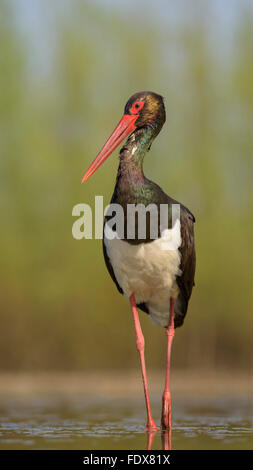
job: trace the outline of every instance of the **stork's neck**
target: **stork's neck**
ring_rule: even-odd
[[[120,161],[118,169],[118,178],[122,178],[129,183],[133,183],[134,185],[143,183],[145,179],[143,172],[143,161],[145,156],[151,145],[154,138],[154,130],[152,127],[140,129],[131,134],[125,144],[122,148],[120,152]]]

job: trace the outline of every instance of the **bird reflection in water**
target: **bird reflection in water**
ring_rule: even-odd
[[[172,448],[172,429],[171,427],[168,429],[162,429],[161,432],[162,449],[165,450],[171,450]],[[154,431],[147,430],[147,450],[152,450],[153,441],[155,436],[157,432],[157,430],[152,430]]]

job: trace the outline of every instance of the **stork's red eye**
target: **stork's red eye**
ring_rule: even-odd
[[[138,101],[134,102],[130,109],[131,114],[136,114],[142,109],[144,105],[144,101]]]

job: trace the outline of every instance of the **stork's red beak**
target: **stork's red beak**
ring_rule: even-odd
[[[136,129],[135,122],[139,115],[129,115],[125,114],[122,118],[109,138],[103,147],[90,166],[84,175],[82,181],[82,183],[88,179],[99,167],[109,156],[118,145],[132,132]]]

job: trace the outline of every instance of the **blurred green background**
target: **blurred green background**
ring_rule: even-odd
[[[109,203],[115,182],[118,160],[116,152],[86,185],[79,184],[83,174],[121,117],[125,102],[136,91],[153,90],[165,97],[168,121],[145,160],[145,173],[169,194],[187,205],[196,216],[197,273],[196,284],[184,326],[176,331],[173,353],[173,366],[179,368],[205,367],[210,369],[228,367],[249,369],[253,366],[252,332],[252,249],[253,227],[252,219],[253,89],[253,7],[251,1],[241,0],[157,1],[0,0],[0,203],[1,211],[0,256],[1,264],[0,277],[0,368],[7,370],[87,370],[95,368],[130,368],[138,366],[132,318],[127,300],[119,295],[105,268],[100,240],[73,240],[72,235],[72,207],[79,202],[94,205],[94,195],[103,195],[105,204]],[[164,330],[152,324],[147,315],[140,313],[146,341],[147,365],[156,368],[164,367],[166,347]]]

